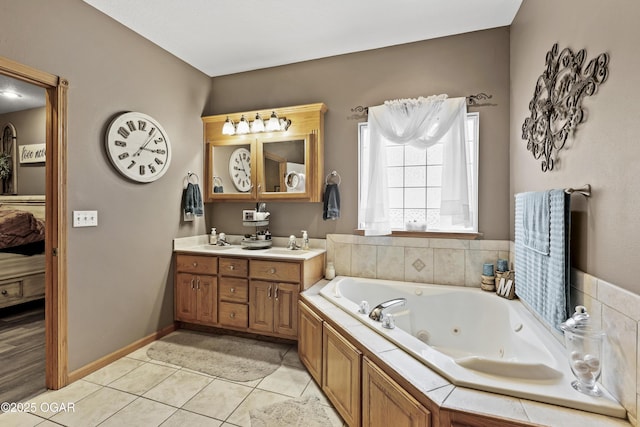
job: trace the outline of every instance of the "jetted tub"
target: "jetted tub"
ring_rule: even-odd
[[[602,397],[587,396],[574,390],[569,383],[575,379],[570,370],[565,349],[518,300],[507,300],[476,288],[424,284],[338,276],[322,288],[321,295],[457,385],[509,395],[624,418],[627,412],[604,388]],[[395,329],[384,329],[381,322],[370,319],[368,315],[358,312],[362,301],[367,301],[370,310],[380,303],[399,298],[407,298],[404,306],[397,305],[384,310],[393,315]]]

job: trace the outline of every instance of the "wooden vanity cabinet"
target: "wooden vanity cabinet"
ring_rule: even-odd
[[[298,301],[298,328],[299,332],[298,339],[298,354],[301,361],[318,384],[322,384],[322,338],[323,334],[322,330],[323,320],[306,306],[302,301]]]
[[[217,257],[186,255],[178,254],[176,258],[175,267],[176,272],[175,289],[175,319],[182,321],[213,325],[217,325]]]
[[[301,289],[301,275],[302,267],[299,262],[294,262],[259,260],[251,259],[250,266],[249,302],[250,307],[249,316],[249,329],[259,333],[265,333],[287,338],[297,338],[297,309],[298,295]]]
[[[248,328],[248,315],[249,311],[248,302],[248,294],[249,290],[248,277],[248,264],[249,260],[241,258],[232,258],[220,257],[219,262],[219,291],[218,295],[219,311],[219,322],[220,326],[244,329]]]
[[[322,355],[322,389],[343,419],[350,426],[360,426],[361,414],[361,375],[362,353],[325,322],[323,326]],[[394,423],[390,425],[398,425]]]
[[[430,412],[371,361],[364,356],[362,375],[362,427],[384,427],[391,426],[424,427],[430,427]]]

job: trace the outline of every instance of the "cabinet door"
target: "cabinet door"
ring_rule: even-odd
[[[197,296],[195,286],[196,276],[191,274],[181,273],[176,274],[175,299],[175,318],[178,320],[187,322],[197,320]]]
[[[363,365],[362,394],[362,427],[386,427],[391,425],[401,427],[430,427],[430,414],[428,410],[405,391],[394,381],[369,360],[365,356]]]
[[[271,282],[252,280],[250,283],[249,306],[249,328],[259,332],[273,332],[273,295],[275,284]]]
[[[231,139],[211,141],[207,144],[206,172],[207,178],[206,193],[208,201],[217,201],[226,200],[233,201],[256,200],[256,143],[255,138],[248,136],[239,136]]]
[[[198,320],[203,323],[212,324],[217,324],[217,278],[214,276],[196,276],[197,306],[197,310]]]
[[[299,309],[298,311],[299,317],[298,328],[299,332],[298,339],[298,354],[300,359],[317,383],[321,385],[322,379],[322,319],[314,313],[303,303],[299,301],[298,305]]]
[[[349,426],[359,426],[361,410],[360,402],[361,392],[361,353],[325,322],[323,326],[323,352],[322,389],[342,417]]]
[[[297,305],[299,290],[299,285],[295,284],[277,283],[274,292],[274,332],[284,336],[288,336],[293,338],[297,337]]]

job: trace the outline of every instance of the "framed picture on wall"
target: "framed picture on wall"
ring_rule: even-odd
[[[0,194],[17,194],[17,168],[18,164],[17,157],[17,135],[16,130],[13,124],[7,122],[2,129],[2,138],[0,142]]]

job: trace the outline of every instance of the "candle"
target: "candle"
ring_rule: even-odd
[[[484,263],[483,266],[483,275],[486,276],[493,276],[494,274],[494,264],[490,263]]]

